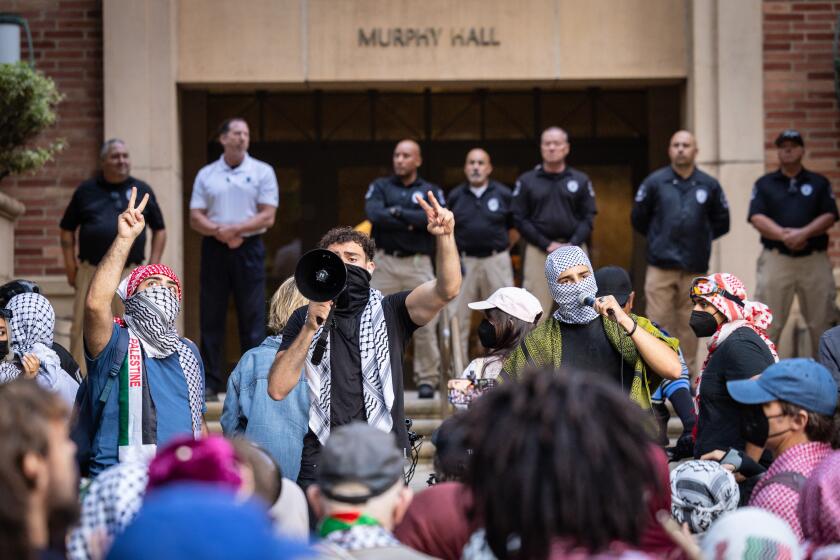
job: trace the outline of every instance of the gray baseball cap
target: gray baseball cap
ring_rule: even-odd
[[[362,503],[386,491],[402,478],[404,461],[403,454],[397,447],[393,434],[384,432],[363,422],[353,422],[333,429],[323,449],[317,483],[322,492],[330,499],[344,503]],[[345,483],[356,483],[368,489],[367,493],[346,495],[335,489]]]

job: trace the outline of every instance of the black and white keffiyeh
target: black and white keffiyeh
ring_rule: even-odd
[[[180,303],[176,295],[168,287],[156,286],[139,291],[128,297],[126,293],[128,277],[121,282],[117,292],[123,301],[125,308],[124,319],[129,331],[129,337],[138,339],[146,357],[161,359],[177,352],[180,366],[187,382],[194,437],[200,437],[204,394],[204,390],[199,363],[194,353],[181,339],[175,327],[175,322],[180,311]]]
[[[380,525],[356,525],[345,531],[334,531],[328,534],[323,540],[346,551],[355,551],[379,548],[384,548],[399,547],[403,546],[393,535]]]
[[[737,508],[740,496],[739,488],[732,473],[716,461],[692,460],[679,465],[670,474],[672,501],[672,514],[679,524],[688,523],[692,533],[705,533],[716,519],[725,513]]]
[[[385,432],[390,432],[393,426],[393,421],[390,413],[394,402],[394,395],[388,335],[382,303],[383,296],[378,290],[370,289],[370,294],[367,304],[362,312],[359,336],[364,401],[367,423]],[[309,426],[324,446],[330,432],[331,376],[330,357],[330,336],[328,333],[326,349],[322,361],[317,367],[310,362],[321,331],[328,325],[324,324],[318,330],[310,346],[305,363],[305,373],[310,393],[310,404]]]
[[[595,297],[597,293],[597,286],[590,261],[585,252],[579,246],[566,246],[557,249],[547,256],[545,267],[545,275],[553,298],[558,305],[558,309],[554,312],[553,317],[560,322],[570,324],[586,324],[597,318],[598,314],[592,307],[581,305],[580,300],[581,295]],[[569,284],[559,284],[557,281],[561,274],[570,268],[579,265],[586,266],[590,271],[590,275],[581,282]]]
[[[54,310],[48,299],[41,294],[29,292],[17,295],[10,299],[6,306],[12,313],[8,328],[10,357],[22,358],[26,354],[34,354],[39,360],[39,369],[35,379],[43,387],[60,395],[65,402],[72,406],[79,385],[72,376],[61,368],[60,359],[52,348],[55,324],[55,315]],[[0,383],[8,382],[20,376],[23,372],[18,365],[10,361],[2,361],[0,365]]]
[[[133,520],[141,507],[148,480],[147,465],[141,462],[116,463],[108,468],[92,481],[82,500],[79,524],[70,533],[67,545],[67,559],[72,560],[88,560],[101,558],[114,538],[123,532]]]

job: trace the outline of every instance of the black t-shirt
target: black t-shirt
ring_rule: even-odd
[[[357,420],[366,420],[363,398],[359,330],[362,314],[360,309],[354,317],[341,319],[336,313],[336,325],[330,334],[331,402],[331,428]],[[405,423],[402,364],[405,350],[412,334],[418,327],[411,319],[405,303],[409,290],[383,297],[382,303],[389,341],[394,399],[392,410],[393,428],[398,444],[405,449],[409,447]],[[304,324],[307,308],[302,306],[291,315],[283,332],[283,339],[278,351],[285,351],[291,346]],[[304,457],[315,457],[320,446],[317,438],[310,432],[304,440]]]
[[[562,350],[562,366],[603,375],[620,384],[622,383],[621,356],[608,339],[603,324],[603,318],[600,316],[585,325],[561,324]],[[633,367],[625,364],[623,384],[623,388],[629,392],[633,376]],[[633,344],[632,340],[627,337],[626,344]]]
[[[745,443],[741,435],[741,416],[744,406],[732,399],[726,387],[726,381],[748,379],[760,373],[774,362],[771,352],[765,342],[750,327],[742,327],[730,334],[712,355],[704,370],[700,387],[699,408],[697,427],[697,439],[695,443],[695,458],[716,449],[725,450],[732,447],[744,451]]]
[[[148,193],[149,201],[143,212],[147,225],[154,231],[165,229],[164,221],[155,196],[150,186],[144,182],[131,177],[121,183],[115,184],[106,182],[103,176],[99,175],[80,184],[74,193],[60,223],[60,229],[74,231],[79,227],[79,259],[96,266],[101,260],[116,237],[118,216],[126,210],[132,186],[137,186],[137,203]],[[146,237],[145,229],[133,244],[127,259],[127,264],[138,264],[143,263]]]
[[[838,220],[838,210],[831,186],[826,177],[803,168],[795,177],[791,178],[778,171],[764,175],[756,181],[752,193],[748,216],[748,221],[753,215],[760,214],[765,215],[782,227],[801,228],[823,214],[830,213]],[[781,241],[772,240],[762,237],[761,241],[763,246],[769,249],[775,249],[784,254],[799,255],[809,254],[814,251],[825,251],[828,245],[828,234],[824,233],[808,239],[806,248],[801,251],[793,252]]]

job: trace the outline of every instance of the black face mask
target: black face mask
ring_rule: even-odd
[[[0,341],[0,360],[4,359],[7,355],[9,351],[9,345],[8,340],[3,340],[5,341]]]
[[[484,347],[489,349],[496,347],[498,341],[497,340],[496,330],[492,323],[488,319],[483,319],[478,328],[478,332],[479,340]]]
[[[704,311],[699,311],[693,310],[690,317],[689,326],[698,338],[702,338],[712,336],[716,331],[718,327],[717,321],[711,313]]]
[[[336,310],[353,312],[357,311],[365,306],[370,296],[370,283],[371,275],[365,268],[354,265],[347,265],[347,279],[345,288],[336,299]]]
[[[768,438],[769,432],[769,422],[763,411],[762,406],[758,405],[745,406],[741,415],[741,435],[745,441],[760,447],[764,447]]]

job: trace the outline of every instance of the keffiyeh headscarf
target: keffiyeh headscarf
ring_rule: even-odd
[[[123,532],[134,519],[142,504],[148,479],[147,467],[143,462],[117,463],[105,470],[91,482],[82,500],[79,525],[68,535],[67,558],[71,560],[88,560],[103,557],[114,538]]]
[[[590,261],[585,252],[579,246],[565,246],[557,249],[547,256],[545,267],[545,274],[553,299],[558,305],[558,309],[554,312],[553,317],[560,322],[570,324],[586,324],[597,318],[598,314],[592,307],[579,304],[581,295],[595,297],[597,293],[597,286]],[[561,274],[570,268],[579,265],[586,266],[590,271],[590,275],[583,281],[572,284],[559,284],[557,281]]]
[[[139,352],[150,358],[163,359],[177,352],[180,366],[187,382],[194,438],[200,437],[204,392],[199,362],[195,354],[181,339],[175,327],[175,322],[180,311],[181,290],[179,279],[172,269],[164,265],[155,264],[138,267],[120,283],[117,292],[125,306],[124,322],[129,332],[128,356],[121,375],[127,380],[132,374],[137,375],[141,372],[133,372],[127,364],[142,363]],[[132,387],[140,387],[141,384],[127,383],[129,387],[125,399],[128,405],[128,425],[121,429],[121,440],[126,439],[129,443],[121,444],[121,460],[148,456],[154,453],[154,432],[148,418],[149,407],[143,404],[147,398],[141,389],[132,392]],[[138,291],[138,287],[144,280],[153,275],[163,275],[175,282],[177,286],[175,293],[169,287],[155,286]],[[142,385],[146,384],[146,375],[144,371]],[[137,451],[142,448],[143,452],[138,455]]]
[[[41,294],[30,292],[17,295],[10,299],[5,308],[12,312],[12,318],[7,320],[10,354],[19,359],[26,354],[34,354],[40,362],[36,381],[43,387],[60,395],[68,404],[72,405],[78,385],[71,375],[62,369],[58,355],[52,350],[55,322],[55,313],[49,301]],[[0,363],[0,382],[9,382],[24,373],[16,363],[5,361]]]
[[[761,302],[749,300],[743,282],[734,275],[727,273],[717,273],[704,277],[696,279],[691,290],[691,295],[705,300],[727,318],[727,322],[720,325],[717,331],[711,338],[708,344],[709,356],[734,331],[742,327],[748,327],[758,334],[768,347],[776,362],[779,358],[775,346],[766,334],[766,330],[773,321],[773,316],[769,308]],[[727,296],[733,296],[741,301],[742,305]]]
[[[671,512],[680,525],[687,522],[692,533],[705,533],[714,521],[723,514],[737,508],[740,495],[738,486],[732,474],[717,462],[713,461],[693,460],[681,464],[670,473],[671,497]]]

